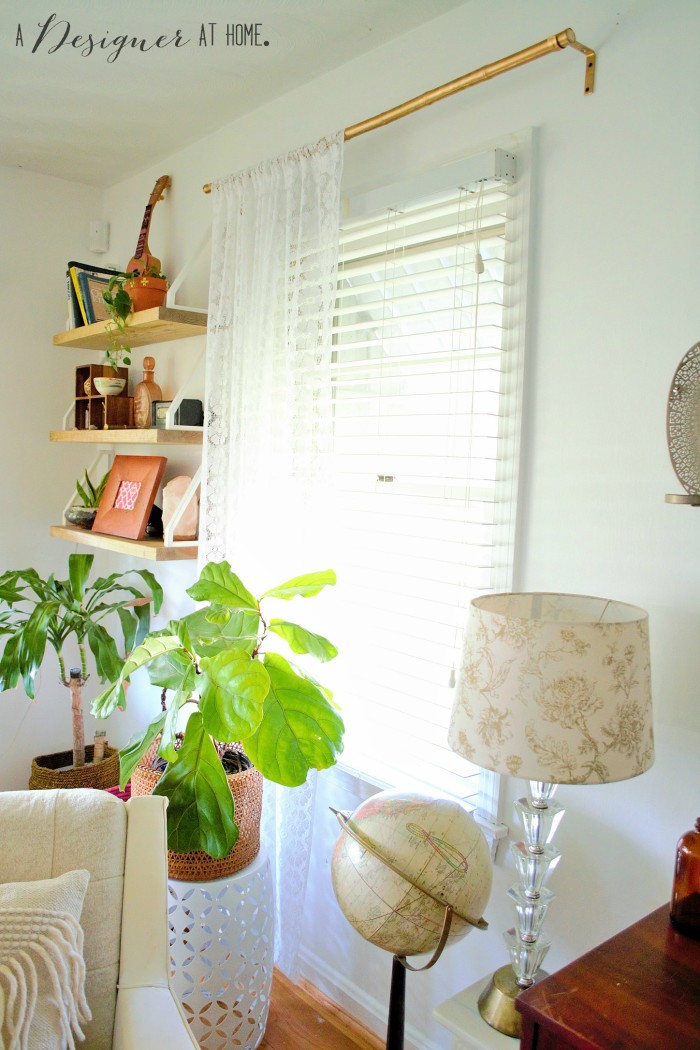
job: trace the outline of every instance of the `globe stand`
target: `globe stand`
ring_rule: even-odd
[[[404,1050],[405,1002],[406,968],[402,959],[398,956],[393,956],[386,1046],[386,1050]]]
[[[444,908],[443,924],[439,939],[431,957],[423,966],[414,966],[409,963],[405,955],[393,954],[386,1046],[386,1050],[404,1050],[405,1002],[406,971],[419,972],[430,969],[439,959],[447,943],[452,926],[453,916],[457,916],[471,926],[483,930],[489,927],[485,919],[462,915],[456,911],[454,907],[411,878],[379,851],[373,843],[354,826],[347,812],[330,807],[344,832],[365,850],[407,883]]]
[[[416,967],[410,964],[405,956],[393,955],[386,1046],[386,1050],[404,1050],[405,1004],[406,971],[421,972],[430,969],[439,959],[447,942],[451,928],[454,911],[451,906],[446,906],[442,929],[439,941],[429,961],[421,967]]]

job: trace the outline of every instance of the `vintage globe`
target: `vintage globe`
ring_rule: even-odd
[[[458,801],[421,793],[394,790],[380,792],[361,804],[351,815],[336,844],[332,859],[332,881],[336,899],[346,918],[366,940],[400,957],[435,951],[440,940],[446,904],[453,906],[454,914],[448,943],[458,940],[473,928],[468,920],[480,921],[490,894],[492,878],[490,854],[484,835],[465,808]]]

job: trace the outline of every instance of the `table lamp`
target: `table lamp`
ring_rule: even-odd
[[[561,856],[551,842],[564,810],[553,798],[558,784],[609,783],[637,776],[651,767],[654,758],[647,614],[644,610],[621,602],[595,597],[553,593],[500,593],[472,600],[448,737],[451,748],[477,766],[530,781],[530,796],[515,803],[523,826],[523,840],[510,845],[520,881],[509,890],[517,915],[516,928],[504,934],[512,962],[497,971],[479,999],[480,1014],[493,1028],[517,1038],[520,1034],[520,1016],[515,1007],[516,995],[544,975],[540,968],[550,944],[539,935],[553,893],[544,884]]]

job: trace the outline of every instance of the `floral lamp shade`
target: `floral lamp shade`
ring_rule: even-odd
[[[504,593],[479,597],[472,602],[448,740],[453,750],[480,767],[524,779],[559,784],[609,783],[637,776],[651,767],[654,757],[647,612],[629,604],[595,597],[550,593]]]

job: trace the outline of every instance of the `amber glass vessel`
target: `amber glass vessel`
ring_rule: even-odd
[[[700,818],[697,818],[694,830],[689,831],[680,838],[677,848],[671,905],[671,922],[678,931],[700,941]]]

